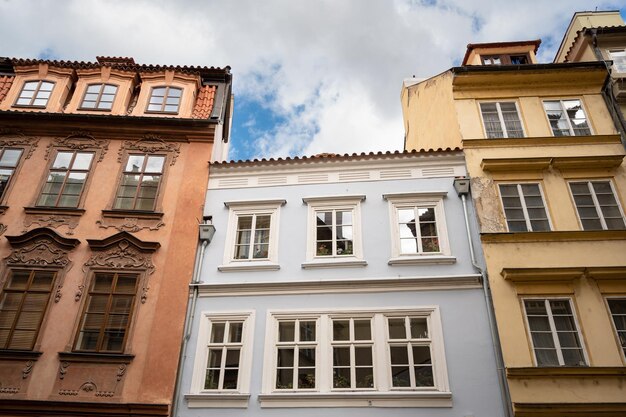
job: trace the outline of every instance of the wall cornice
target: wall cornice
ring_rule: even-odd
[[[509,232],[481,233],[481,241],[484,243],[514,243],[537,242],[562,242],[603,241],[626,240],[626,230],[600,230],[590,231],[576,230],[574,231],[557,231],[535,232]]]

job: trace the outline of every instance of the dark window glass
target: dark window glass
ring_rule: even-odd
[[[91,152],[59,151],[56,156],[37,202],[37,206],[48,207],[78,207],[80,200],[91,165],[95,153]]]
[[[165,161],[165,156],[161,155],[153,155],[143,154],[141,155],[130,155],[123,173],[117,193],[114,205],[114,209],[154,211],[160,185]]]

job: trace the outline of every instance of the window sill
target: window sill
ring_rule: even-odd
[[[12,350],[8,349],[6,350],[0,349],[0,360],[37,360],[41,356],[42,352],[37,351],[23,350]]]
[[[363,267],[367,266],[367,262],[364,260],[352,257],[348,258],[341,258],[319,259],[302,263],[301,266],[304,269],[334,268],[342,268]]]
[[[250,261],[246,262],[234,262],[229,264],[221,265],[217,267],[218,271],[223,272],[231,272],[254,271],[275,271],[280,269],[280,265],[276,263],[269,261]]]
[[[615,367],[595,367],[591,366],[569,367],[519,367],[506,369],[507,377],[516,378],[549,377],[573,377],[577,378],[582,377],[615,377],[624,378],[626,375],[626,367],[621,366]]]
[[[76,208],[58,207],[24,207],[24,212],[27,214],[60,214],[72,216],[81,216],[85,213],[85,209]]]
[[[589,241],[620,240],[626,240],[626,230],[591,230],[587,231],[576,230],[572,231],[553,231],[531,232],[509,232],[481,233],[481,241],[484,243],[512,243],[535,242],[546,242]]]
[[[258,398],[261,408],[276,408],[309,407],[317,408],[334,407],[452,407],[452,394],[448,392],[431,391],[423,392],[416,392],[392,392],[334,393],[325,394],[311,393],[260,394]]]
[[[164,213],[160,212],[149,211],[141,210],[130,210],[114,209],[109,210],[102,210],[102,216],[108,218],[125,218],[129,217],[145,219],[161,219]]]
[[[126,364],[131,363],[135,356],[131,354],[101,353],[85,352],[59,352],[59,360],[67,362],[94,363],[124,363]]]
[[[248,405],[250,394],[232,393],[204,393],[202,394],[188,394],[183,397],[187,400],[188,408],[248,408]]]
[[[415,265],[442,264],[447,265],[456,263],[456,257],[452,256],[439,255],[435,256],[429,255],[424,255],[422,256],[406,256],[396,257],[389,259],[388,264],[392,266]]]

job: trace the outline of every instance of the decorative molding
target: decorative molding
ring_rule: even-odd
[[[110,141],[108,140],[103,140],[95,139],[89,132],[83,131],[76,131],[63,138],[57,138],[56,141],[50,143],[47,147],[44,159],[48,160],[53,149],[58,148],[69,149],[75,151],[91,150],[95,151],[99,154],[98,157],[97,162],[101,162],[107,152]]]
[[[235,208],[246,207],[251,206],[257,208],[263,206],[269,206],[276,207],[285,205],[287,201],[284,199],[265,199],[261,200],[257,199],[255,200],[243,200],[225,201],[224,206],[228,208]]]
[[[0,360],[20,361],[24,360],[31,361],[36,361],[43,353],[38,351],[24,350],[6,350],[2,349],[4,350],[0,350]]]
[[[48,239],[42,239],[22,248],[14,249],[9,256],[5,258],[6,263],[10,265],[24,265],[47,266],[54,266],[62,268],[68,265],[70,261],[68,257],[68,252],[54,247],[53,241]]]
[[[104,229],[113,228],[121,232],[129,232],[133,233],[142,230],[156,231],[165,226],[164,222],[160,220],[162,213],[155,219],[142,216],[125,217],[113,216],[109,216],[103,212],[101,219],[96,221],[96,223],[99,227]]]
[[[205,394],[187,394],[183,397],[186,399],[189,408],[248,408],[248,405],[250,394],[230,393],[207,393]]]
[[[444,407],[452,407],[452,392],[428,391],[412,392],[361,392],[357,393],[347,392],[340,392],[327,394],[313,393],[299,393],[261,394],[257,396],[261,408],[322,407]]]
[[[64,379],[67,372],[68,367],[70,366],[70,362],[65,361],[61,361],[63,362],[60,362],[59,371],[59,379],[62,380]]]
[[[448,191],[426,191],[422,192],[403,192],[395,193],[383,194],[382,198],[385,200],[403,199],[414,200],[428,199],[430,198],[439,199],[443,198],[447,195]]]
[[[606,417],[623,417],[626,413],[626,402],[622,402],[570,403],[557,403],[553,402],[547,403],[524,403],[514,402],[515,417],[560,417],[583,416]]]
[[[9,147],[13,146],[25,148],[25,159],[29,159],[32,155],[35,149],[38,145],[39,139],[23,135],[22,133],[16,130],[4,128],[0,130],[0,142],[3,147]]]
[[[276,263],[267,261],[250,261],[248,262],[233,262],[230,264],[219,265],[217,268],[219,272],[242,272],[265,271],[275,271],[280,270],[280,265]]]
[[[116,375],[116,379],[119,383],[123,377],[124,376],[127,369],[127,365],[125,364],[121,364],[118,368]]]
[[[594,241],[626,240],[626,230],[598,230],[590,231],[576,230],[574,231],[557,231],[535,232],[505,232],[483,233],[480,235],[482,243],[512,243],[535,242],[571,242]]]
[[[269,282],[251,282],[208,284],[201,283],[197,285],[200,294],[207,297],[218,296],[272,295],[283,294],[310,294],[345,293],[392,292],[435,290],[481,289],[481,277],[478,273],[473,275],[445,276],[405,277],[342,279],[335,279],[308,281]]]
[[[559,146],[574,145],[590,145],[594,146],[600,144],[621,144],[620,135],[587,135],[589,136],[541,137],[509,138],[485,139],[480,138],[474,139],[462,139],[464,149],[498,147],[496,148],[515,147]]]
[[[74,215],[58,214],[47,214],[43,213],[37,214],[29,213],[27,210],[23,221],[24,228],[23,233],[26,233],[31,226],[35,224],[42,227],[57,229],[62,226],[67,226],[68,228],[67,235],[74,235],[74,230],[78,225],[80,218]]]
[[[311,269],[334,268],[352,268],[365,267],[369,264],[364,259],[349,258],[345,258],[317,259],[310,261],[304,262],[300,265],[302,269]]]
[[[456,256],[448,256],[442,255],[438,256],[434,255],[430,256],[426,255],[422,256],[416,255],[414,256],[404,256],[392,258],[388,260],[388,265],[392,266],[413,265],[450,265],[456,263]]]
[[[6,231],[8,227],[5,224],[1,223],[0,224],[0,235],[4,234]]]
[[[100,364],[104,363],[123,364],[128,364],[134,359],[134,355],[130,354],[103,353],[83,352],[58,352],[59,358],[62,362],[75,363],[96,363]]]
[[[346,201],[348,201],[352,203],[366,200],[366,195],[332,195],[330,196],[321,196],[303,197],[302,200],[304,204],[315,203],[321,203],[319,204],[328,203],[330,204],[335,203],[340,204]]]
[[[613,169],[621,166],[625,155],[598,155],[595,156],[544,157],[514,158],[487,158],[482,160],[481,167],[483,171],[498,172],[523,171],[541,171],[550,168],[561,170],[582,170]]]
[[[548,378],[561,377],[572,377],[576,378],[587,377],[606,377],[613,378],[615,377],[622,378],[626,377],[626,367],[621,366],[615,367],[597,367],[593,366],[591,367],[520,367],[506,368],[507,377],[512,378],[539,378],[544,377]]]
[[[31,372],[35,362],[33,360],[29,360],[26,364],[22,371],[22,378],[25,379],[29,376]]]
[[[158,135],[148,134],[136,141],[124,141],[118,152],[118,162],[122,163],[125,153],[136,151],[148,154],[157,153],[166,153],[171,154],[170,166],[174,165],[180,153],[180,145],[176,143],[169,143]]]
[[[0,394],[15,394],[19,393],[20,389],[19,387],[13,387],[9,386],[3,387],[0,382]]]
[[[93,393],[97,397],[113,397],[116,393],[112,391],[102,391],[98,390],[97,385],[93,381],[89,380],[82,384],[79,388],[75,390],[61,389],[58,391],[59,395],[72,396],[77,396],[81,391],[89,394]]]

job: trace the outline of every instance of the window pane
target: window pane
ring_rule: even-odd
[[[316,330],[315,325],[317,324],[313,321],[301,321],[300,324],[299,341],[316,341]]]
[[[210,342],[213,343],[221,343],[224,341],[225,327],[225,323],[213,323],[211,331],[211,335]]]
[[[371,322],[368,318],[367,320],[354,320],[354,336],[355,340],[371,340]]]
[[[164,156],[148,156],[148,160],[146,166],[145,172],[156,173],[162,173],[164,164],[165,158]]]
[[[294,341],[295,331],[295,322],[279,322],[279,341],[284,342],[290,341]]]
[[[389,339],[405,339],[406,337],[405,322],[404,318],[388,318],[389,334]]]
[[[333,320],[333,340],[337,341],[340,340],[350,340],[350,325],[349,327],[350,321],[348,320]]]
[[[16,167],[20,157],[22,153],[22,150],[14,149],[5,149],[0,160],[0,165],[4,167]]]
[[[125,169],[126,172],[141,172],[143,165],[145,157],[144,155],[130,155]]]
[[[423,339],[429,337],[428,333],[427,322],[427,318],[410,318],[411,337],[415,339]]]

